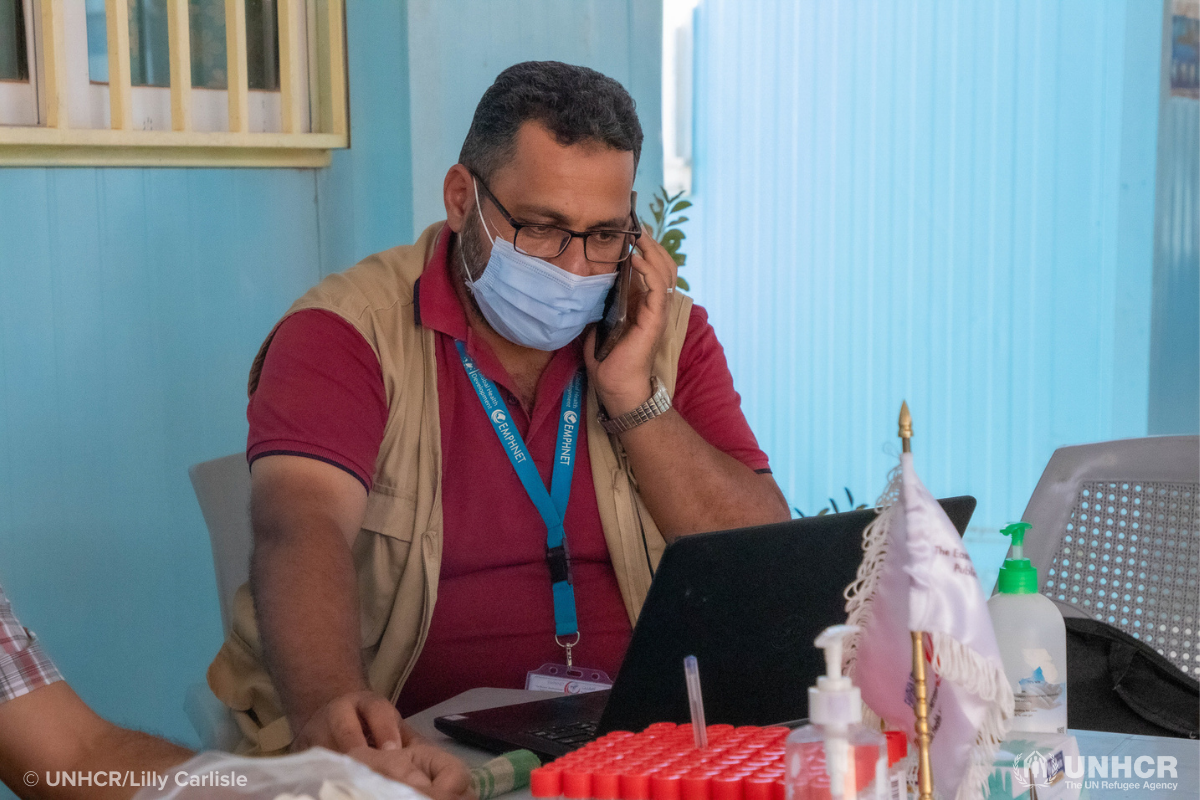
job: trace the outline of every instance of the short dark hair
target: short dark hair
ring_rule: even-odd
[[[617,150],[633,153],[635,168],[640,157],[643,135],[633,99],[619,82],[589,68],[553,61],[517,63],[500,73],[479,102],[459,156],[459,162],[487,180],[503,164],[512,158],[517,131],[524,122],[537,121],[546,127],[560,144],[568,146],[583,141],[595,141]]]

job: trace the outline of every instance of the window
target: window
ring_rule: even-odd
[[[662,125],[664,150],[664,187],[669,194],[692,191],[692,102],[693,40],[694,12],[700,0],[664,0],[663,11]]]
[[[329,162],[329,149],[347,146],[343,3],[339,0],[0,0],[0,164],[81,164],[323,166]]]
[[[30,17],[30,6],[33,0],[0,0],[0,115],[0,120],[11,118],[12,124],[32,125],[37,123],[37,107],[35,90],[31,75],[32,32],[26,22]]]

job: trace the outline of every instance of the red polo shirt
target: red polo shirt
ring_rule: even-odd
[[[539,382],[532,407],[522,407],[512,381],[488,345],[473,335],[452,284],[447,259],[450,237],[446,228],[416,288],[419,323],[436,331],[436,357],[443,460],[444,541],[437,600],[427,641],[397,704],[405,716],[477,686],[522,688],[528,671],[548,662],[562,663],[563,653],[555,642],[549,575],[545,560],[546,529],[495,434],[465,372],[454,342],[461,339],[483,374],[495,382],[544,482],[549,487],[562,393],[576,371],[583,369],[581,338],[554,353]],[[305,455],[327,461],[355,475],[369,490],[388,412],[379,363],[361,334],[334,313],[310,310],[291,315],[280,325],[264,363],[259,385],[249,404],[248,460],[279,453]],[[574,651],[577,664],[616,673],[632,633],[601,528],[589,458],[586,425],[581,428],[565,524],[581,639]],[[768,462],[747,425],[720,346],[702,308],[693,306],[681,358],[673,405],[704,439],[756,470],[767,471]]]

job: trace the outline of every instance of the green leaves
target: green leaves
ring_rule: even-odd
[[[649,209],[653,217],[653,222],[642,219],[643,226],[670,254],[678,267],[684,267],[687,255],[679,251],[687,235],[678,227],[689,220],[688,216],[674,216],[693,205],[690,201],[682,199],[683,191],[668,196],[665,187],[661,187],[649,204]],[[691,288],[685,279],[679,277],[676,286],[688,292]]]
[[[859,510],[867,508],[866,504],[861,504],[855,505],[853,496],[849,489],[844,487],[844,491],[847,497],[848,503],[847,511],[852,510]],[[816,516],[823,516],[830,513],[839,513],[841,510],[836,502],[833,498],[829,498],[831,508],[827,507],[820,510]],[[794,506],[793,509],[799,517],[803,517],[807,516],[803,511]]]

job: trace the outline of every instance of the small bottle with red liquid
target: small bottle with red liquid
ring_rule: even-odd
[[[861,694],[848,678],[841,674],[843,637],[858,630],[855,626],[841,625],[828,628],[817,637],[814,645],[824,649],[827,671],[808,692],[809,724],[795,730],[786,739],[785,800],[885,800],[888,785],[886,740],[882,733],[863,726]]]

